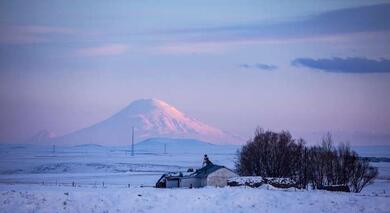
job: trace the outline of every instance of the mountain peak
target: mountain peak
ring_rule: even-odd
[[[183,113],[182,113],[174,107],[170,105],[164,101],[158,99],[152,98],[148,99],[139,99],[132,102],[124,109],[119,113],[122,114],[129,114],[135,116],[133,115],[156,113],[163,113],[169,116],[183,116]]]
[[[105,120],[92,126],[62,137],[61,141],[74,144],[84,143],[105,144],[128,144],[131,137],[132,127],[135,127],[136,142],[150,138],[180,138],[195,139],[218,144],[236,143],[240,141],[238,137],[229,134],[217,128],[210,126],[184,114],[174,107],[163,101],[158,99],[140,99],[132,102],[122,110]]]
[[[135,108],[140,108],[144,110],[151,108],[155,109],[156,108],[166,108],[173,107],[166,103],[166,102],[159,99],[154,98],[150,98],[148,99],[139,99],[134,101],[130,103],[128,107]]]
[[[131,102],[130,105],[138,105],[149,106],[153,106],[168,105],[167,103],[159,99],[153,98],[144,98],[142,99],[138,99]]]

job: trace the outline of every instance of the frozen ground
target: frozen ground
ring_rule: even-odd
[[[144,188],[137,187],[133,188],[116,187],[110,186],[105,188],[97,187],[44,186],[36,185],[0,185],[0,212],[160,212],[200,212],[204,213],[211,212],[286,212],[373,212],[378,213],[390,211],[389,206],[390,194],[370,193],[363,193],[359,194],[316,191],[285,190],[263,187],[259,189],[245,188],[212,188],[190,189],[166,189]]]
[[[229,146],[208,146],[167,147],[167,155],[162,147],[136,147],[136,156],[130,156],[127,147],[104,147],[92,145],[73,147],[57,147],[54,153],[51,146],[7,145],[0,145],[0,212],[156,212],[260,212],[336,212],[390,212],[388,205],[390,201],[390,163],[374,163],[379,169],[380,175],[376,182],[366,188],[363,192],[358,194],[317,191],[293,190],[281,190],[270,188],[265,186],[260,189],[238,188],[171,189],[156,189],[151,187],[162,173],[169,171],[184,171],[188,168],[200,168],[204,152],[208,154],[213,162],[233,168],[235,155],[237,147]],[[369,149],[370,156],[377,157],[387,157],[388,153],[381,148],[379,153]],[[77,187],[71,187],[73,181]]]

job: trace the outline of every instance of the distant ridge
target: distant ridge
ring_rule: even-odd
[[[105,147],[103,145],[95,144],[82,144],[78,145],[74,145],[73,147],[86,148],[88,147],[89,149],[89,147],[94,148],[100,148]]]
[[[138,143],[137,146],[160,145],[179,145],[183,144],[195,146],[216,146],[216,144],[213,144],[201,141],[194,139],[189,139],[171,138],[149,138],[151,139],[147,139]]]

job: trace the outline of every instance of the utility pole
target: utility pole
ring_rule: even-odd
[[[55,148],[56,148],[54,144],[53,147],[52,152],[55,153]]]
[[[166,149],[166,144],[164,144],[164,154],[167,154]]]
[[[132,137],[131,152],[131,156],[134,156],[134,125],[132,128]]]

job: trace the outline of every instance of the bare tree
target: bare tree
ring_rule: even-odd
[[[354,167],[353,174],[351,177],[350,181],[350,185],[352,189],[352,191],[357,193],[361,191],[364,187],[373,182],[373,180],[377,177],[378,173],[378,172],[377,168],[371,167],[370,168],[369,163],[367,159],[365,159],[357,161]]]
[[[329,133],[323,138],[321,146],[306,147],[303,139],[294,140],[289,132],[285,131],[277,133],[258,128],[256,129],[254,138],[248,141],[237,154],[236,169],[240,175],[251,176],[276,177],[286,177],[295,180],[298,188],[307,188],[309,184],[318,189],[326,189],[332,186],[335,186],[346,191],[360,192],[366,186],[374,180],[378,174],[378,170],[370,166],[367,159],[361,159],[356,152],[352,151],[349,145],[341,144],[337,149],[333,144],[333,138]]]

